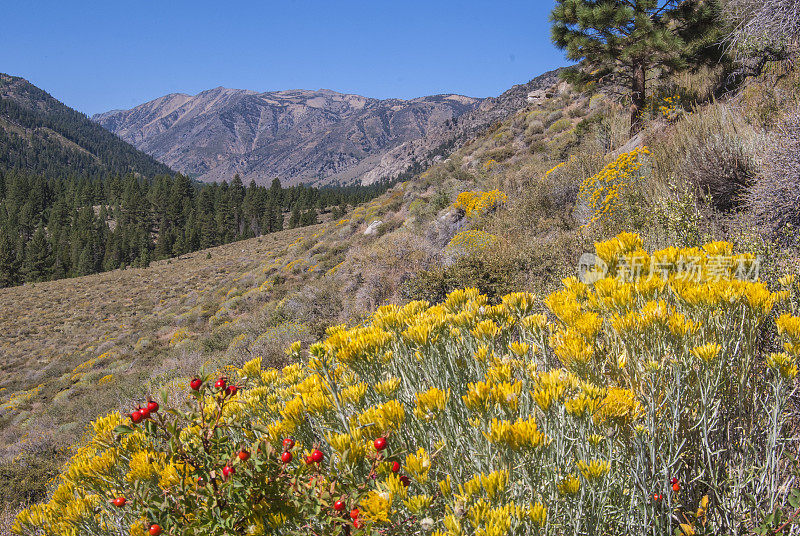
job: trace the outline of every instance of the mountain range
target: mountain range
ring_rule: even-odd
[[[554,84],[558,72],[549,72],[527,83],[513,88],[496,98],[481,99],[452,94],[436,95],[408,100],[394,99],[381,100],[327,90],[293,90],[262,93],[253,91],[218,87],[192,96],[179,93],[166,95],[128,110],[116,110],[94,115],[92,119],[134,146],[176,170],[205,182],[228,180],[238,173],[243,181],[267,184],[277,177],[285,184],[370,184],[418,170],[457,147],[479,130],[505,118],[523,105],[529,92]]]

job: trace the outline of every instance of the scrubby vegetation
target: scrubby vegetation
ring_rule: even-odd
[[[530,99],[530,104],[421,174],[336,219],[302,230],[285,231],[138,269],[72,281],[2,290],[11,306],[2,321],[14,338],[2,340],[15,374],[5,373],[0,388],[4,470],[14,504],[49,497],[17,519],[18,533],[143,534],[155,523],[164,534],[298,533],[475,534],[537,533],[774,534],[793,530],[800,501],[794,466],[798,446],[795,380],[798,349],[797,111],[800,80],[789,39],[774,56],[761,47],[728,49],[742,71],[725,64],[648,79],[649,99],[641,111],[641,133],[630,139],[630,111],[612,83],[580,89],[563,82]],[[26,486],[24,474],[54,474],[43,458],[72,459],[52,485]],[[132,410],[157,393],[161,409],[132,424]],[[588,251],[598,266],[583,283],[572,276]],[[86,422],[109,411],[80,440]],[[200,390],[188,387],[193,375],[201,377]],[[108,297],[102,309],[91,306],[98,296]]]
[[[136,409],[128,419],[115,413],[94,422],[94,434],[72,459],[50,502],[22,512],[14,529],[18,534],[116,534],[124,526],[136,534],[157,531],[173,534],[334,534],[344,527],[365,533],[501,534],[668,533],[674,526],[684,534],[743,534],[799,496],[780,464],[793,445],[786,443],[787,403],[792,394],[800,345],[800,318],[791,314],[800,303],[800,289],[792,276],[781,279],[783,288],[772,292],[754,277],[755,256],[734,253],[731,243],[715,242],[698,249],[673,247],[647,254],[638,235],[623,234],[594,248],[611,270],[590,287],[573,278],[543,301],[528,293],[508,293],[496,307],[474,289],[454,291],[438,306],[422,302],[382,307],[365,323],[351,329],[333,327],[326,339],[303,351],[299,341],[288,349],[295,363],[282,369],[264,369],[258,357],[227,377],[192,381],[187,407],[164,416],[151,401],[144,416]]]

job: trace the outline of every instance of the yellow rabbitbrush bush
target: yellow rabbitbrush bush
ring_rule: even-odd
[[[463,231],[455,235],[449,242],[446,247],[446,251],[451,255],[468,254],[474,254],[487,251],[497,246],[501,243],[501,238],[481,230],[469,230]]]
[[[623,153],[598,173],[585,179],[580,185],[578,196],[579,200],[585,204],[591,213],[587,222],[583,227],[587,227],[597,222],[603,221],[615,213],[623,206],[624,202],[622,197],[625,191],[630,189],[632,182],[639,178],[639,171],[643,165],[643,157],[650,154],[646,146],[627,153]]]
[[[508,199],[507,195],[503,192],[499,190],[493,190],[488,192],[480,191],[470,191],[459,194],[455,203],[454,208],[464,211],[465,215],[469,217],[485,214],[506,203]]]
[[[797,372],[795,344],[800,336],[800,320],[786,312],[775,324],[770,315],[781,313],[788,293],[770,291],[763,283],[738,276],[752,274],[752,256],[734,254],[729,244],[715,243],[700,249],[669,249],[647,254],[637,235],[624,234],[596,246],[598,256],[608,261],[606,277],[588,285],[572,278],[543,302],[530,294],[514,293],[494,307],[473,288],[452,292],[443,304],[385,305],[359,327],[332,327],[327,338],[302,352],[299,344],[289,348],[297,363],[280,370],[262,370],[256,359],[230,378],[242,387],[234,397],[207,387],[189,398],[200,409],[150,421],[131,432],[115,428],[126,419],[114,414],[97,421],[93,435],[68,466],[51,501],[20,513],[13,530],[21,535],[92,534],[113,536],[157,522],[168,535],[264,534],[399,535],[428,533],[438,536],[524,534],[669,534],[682,523],[698,534],[745,534],[758,513],[782,506],[791,490],[785,475],[787,404]],[[764,358],[759,351],[768,340],[787,344]],[[108,502],[119,495],[128,498],[128,506],[118,509]],[[303,461],[318,448],[323,461]],[[244,462],[236,455],[244,448],[253,456]],[[280,462],[284,452],[294,453],[291,461]],[[546,306],[551,317],[534,313]],[[236,471],[223,478],[225,465]],[[281,444],[290,435],[297,444]]]

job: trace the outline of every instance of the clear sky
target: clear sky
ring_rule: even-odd
[[[379,98],[393,97],[406,98],[439,93],[458,93],[479,97],[494,96],[543,72],[566,64],[563,54],[550,43],[548,17],[553,0],[464,0],[458,1],[376,0],[188,1],[178,0],[76,1],[2,0],[0,31],[0,72],[22,76],[68,105],[88,114],[121,108],[129,108],[171,92],[193,93],[219,86],[265,91],[288,89],[329,89]]]

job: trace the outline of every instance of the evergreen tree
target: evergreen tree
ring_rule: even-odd
[[[35,231],[31,240],[26,247],[25,256],[22,270],[26,281],[32,282],[49,280],[52,262],[50,246],[47,240],[43,225],[40,224]]]
[[[697,61],[701,56],[698,45],[705,49],[710,45],[706,38],[716,25],[719,8],[717,0],[556,0],[556,5],[551,14],[553,42],[560,48],[565,50],[568,59],[583,62],[580,68],[571,70],[568,77],[573,81],[601,80],[627,87],[629,91],[631,123],[630,134],[635,135],[641,128],[641,115],[646,103],[648,78],[656,69],[662,73],[685,68],[690,65],[690,59]],[[721,53],[719,46],[714,49]]]
[[[0,226],[0,288],[13,286],[19,283],[19,266],[17,262],[18,257],[15,247],[15,240],[10,228],[6,226]]]
[[[295,203],[290,216],[289,221],[289,228],[292,229],[297,227],[301,225],[302,215],[301,209],[299,203]]]

